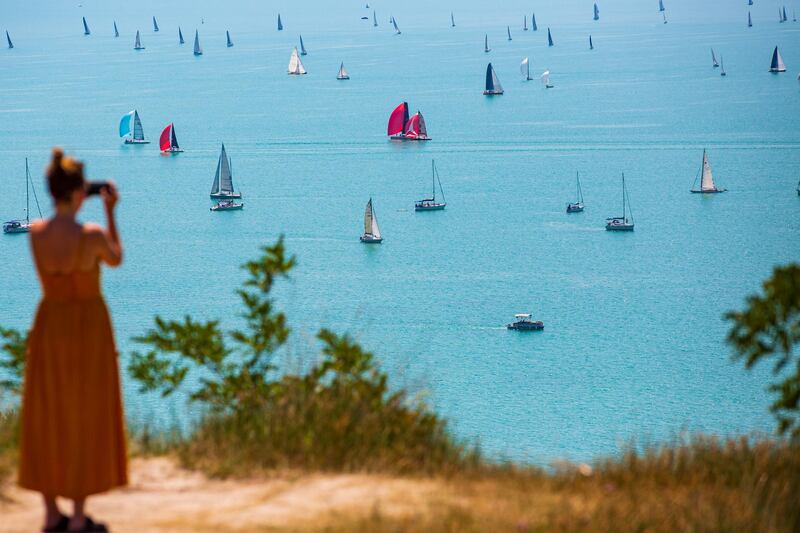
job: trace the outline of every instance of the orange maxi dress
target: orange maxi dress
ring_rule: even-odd
[[[40,303],[28,341],[21,419],[19,486],[49,495],[78,499],[127,484],[126,444],[116,348],[109,314],[100,290],[100,269],[97,265],[89,271],[75,271],[64,274],[40,273],[44,296]]]

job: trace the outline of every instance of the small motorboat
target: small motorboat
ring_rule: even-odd
[[[242,210],[244,203],[238,203],[232,200],[222,200],[215,205],[210,208],[211,211],[221,211]]]
[[[526,331],[539,331],[544,329],[544,325],[542,321],[535,321],[531,320],[531,314],[526,313],[515,314],[515,321],[506,325],[507,329],[511,330]]]

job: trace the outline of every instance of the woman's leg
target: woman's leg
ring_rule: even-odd
[[[81,498],[73,500],[73,514],[70,521],[70,529],[82,529],[85,523],[85,516],[84,509],[86,498]]]
[[[60,520],[62,515],[58,507],[55,497],[43,494],[43,498],[46,512],[45,517],[45,528],[50,528],[56,526]]]

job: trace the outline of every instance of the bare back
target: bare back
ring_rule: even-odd
[[[55,217],[49,220],[40,222],[32,226],[31,237],[32,250],[37,270],[42,274],[65,274],[77,271],[85,272],[95,269],[101,260],[113,267],[121,263],[121,257],[109,240],[104,230],[96,224],[80,224],[73,219]]]

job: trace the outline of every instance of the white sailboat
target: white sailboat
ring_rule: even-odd
[[[383,239],[381,235],[373,205],[372,200],[370,197],[365,209],[364,220],[364,234],[359,238],[362,243],[372,244],[381,243]]]
[[[288,75],[303,75],[308,74],[306,70],[300,59],[297,48],[294,46],[293,50],[288,67]]]
[[[394,28],[397,35],[400,35],[401,33],[397,24],[396,20],[392,15],[392,23]]]
[[[185,43],[184,38],[182,34],[181,28],[179,26],[179,44],[181,44],[181,45]]]
[[[114,36],[115,38],[119,37],[119,34],[117,26],[115,21],[113,22],[114,32]]]
[[[29,195],[31,190],[33,190],[34,197],[39,215],[39,219],[43,217],[39,206],[38,201],[29,170],[28,159],[25,159],[26,189],[26,197],[25,220],[12,220],[3,223],[3,232],[9,234],[26,233],[30,231],[31,223],[30,216]]]
[[[507,29],[508,41],[512,41],[512,39],[510,31],[510,26],[507,26]]]
[[[452,28],[456,27],[454,19],[454,15],[452,11],[451,12],[451,26]]]
[[[578,172],[576,172],[577,194],[576,202],[567,204],[566,213],[584,212],[584,203],[580,181]]]
[[[350,79],[348,71],[345,68],[342,61],[340,68],[336,78],[338,80],[348,80]]]
[[[723,57],[721,55],[720,58],[721,70],[720,75],[724,78],[727,74],[725,70],[724,65]]]
[[[153,31],[158,33],[159,29],[155,16],[152,17],[153,25]]]
[[[14,46],[10,38],[9,32],[6,29],[6,33],[8,48],[13,50]]]
[[[612,217],[606,219],[606,231],[634,231],[634,221],[628,205],[629,203],[625,183],[624,172],[622,175],[622,189],[623,213],[621,217]],[[630,213],[630,217],[627,217],[628,213]]]
[[[489,53],[491,50],[488,46],[488,34],[485,34],[485,47],[484,49],[485,53]]]
[[[210,198],[228,200],[241,198],[241,193],[235,191],[232,179],[232,170],[231,161],[228,157],[223,143],[222,145],[214,180],[210,194]]]
[[[776,46],[773,53],[770,67],[769,72],[777,73],[786,71],[786,68],[777,46]]]
[[[527,81],[531,81],[532,79],[530,76],[530,71],[529,58],[525,57],[522,61],[520,65],[520,68],[521,74],[525,76],[525,80]]]
[[[304,46],[302,35],[299,36],[300,42],[300,55],[302,56],[306,56],[307,54],[307,52]]]
[[[436,166],[434,161],[432,161],[432,196],[429,198],[424,198],[415,202],[415,211],[429,211],[444,210],[446,206],[443,190]],[[441,201],[437,202],[436,196],[437,182],[441,195]]]
[[[524,15],[523,31],[528,31],[527,19],[527,15]]]
[[[122,117],[119,126],[119,135],[125,139],[124,144],[147,144],[150,142],[144,137],[142,124],[137,110],[134,109]]]
[[[701,177],[700,182],[700,188],[698,189],[693,187],[691,191],[693,193],[721,193],[726,191],[726,189],[720,189],[716,187],[706,151],[704,148],[701,168],[699,172]],[[697,178],[695,178],[695,185],[697,182]]]
[[[234,45],[232,41],[230,35],[230,33],[227,29],[226,32],[226,37],[227,41],[226,46],[229,47],[233,47]]]
[[[199,56],[203,54],[203,52],[199,42],[199,33],[197,29],[196,31],[193,49],[193,53],[195,56]]]
[[[491,63],[489,63],[486,72],[485,89],[483,92],[484,95],[488,96],[501,95],[505,93],[502,86]]]
[[[88,35],[87,36],[91,34],[85,17],[82,17],[82,19],[84,30],[84,35]]]
[[[712,64],[714,68],[718,68],[720,66],[716,58],[713,48],[711,48]]]
[[[141,43],[140,33],[138,29],[136,35],[135,39],[135,43],[134,50],[144,50],[145,48]]]
[[[377,20],[376,13],[377,12],[373,11],[373,27],[377,27],[378,25]]]
[[[540,77],[542,83],[546,89],[549,89],[554,87],[555,86],[551,83],[550,76],[550,72],[549,70],[545,70]]]

